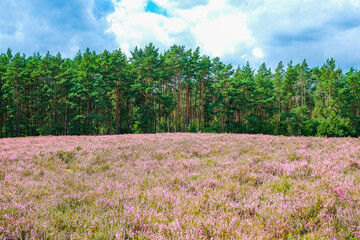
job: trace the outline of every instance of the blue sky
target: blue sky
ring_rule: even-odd
[[[320,66],[329,58],[333,57],[339,67],[346,69],[352,66],[360,70],[360,7],[360,0],[228,0],[120,0],[0,0],[0,51],[4,53],[9,46],[14,51],[30,55],[36,52],[45,53],[49,51],[54,54],[61,52],[64,57],[72,57],[80,50],[84,51],[87,47],[98,52],[120,48],[128,54],[135,46],[143,47],[151,41],[162,51],[174,44],[184,45],[188,48],[200,47],[202,53],[213,57],[218,56],[226,63],[230,63],[235,66],[245,64],[247,60],[255,67],[264,62],[274,68],[281,59],[285,64],[292,60],[297,64],[306,58],[310,66]]]

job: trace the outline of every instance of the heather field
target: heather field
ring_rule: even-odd
[[[221,134],[156,134],[152,135],[135,135],[80,137],[35,137],[0,139],[0,239],[291,239],[360,239],[360,140],[355,138],[316,138]]]

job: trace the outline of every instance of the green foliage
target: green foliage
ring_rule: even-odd
[[[142,48],[135,47],[129,60],[120,49],[110,52],[106,50],[99,54],[87,48],[84,53],[80,52],[72,59],[63,59],[60,54],[42,56],[38,53],[28,57],[19,53],[13,55],[10,49],[5,53],[0,54],[0,137],[12,137],[46,135],[89,135],[135,133],[178,132],[210,132],[255,133],[300,136],[360,136],[360,74],[358,70],[352,69],[344,75],[340,69],[336,69],[335,61],[330,59],[320,68],[309,68],[305,59],[301,64],[288,63],[285,71],[283,62],[279,63],[274,73],[264,63],[256,70],[247,63],[243,66],[234,68],[221,62],[220,58],[211,58],[205,55],[200,55],[200,48],[187,50],[184,46],[175,45],[163,53],[159,53],[159,49],[151,43]]]
[[[319,136],[336,137],[355,136],[356,132],[355,128],[354,127],[351,123],[349,119],[345,119],[340,117],[334,113],[332,113],[329,117],[325,119],[321,119],[319,122],[319,125],[317,129],[317,135]]]
[[[288,135],[301,136],[312,136],[317,133],[316,132],[316,126],[314,122],[309,118],[309,112],[307,108],[307,106],[302,106],[304,107],[293,108],[289,114],[284,118],[287,119],[288,132]]]
[[[282,180],[282,181],[272,184],[271,187],[273,191],[284,194],[284,195],[291,189],[292,185],[289,181],[285,180]]]
[[[193,124],[192,122],[188,128],[188,132],[193,133],[199,132],[198,131],[197,124],[193,122]]]
[[[72,163],[75,159],[75,155],[74,152],[65,151],[59,150],[61,151],[57,151],[55,154],[59,159],[60,157],[60,160],[67,164],[68,164]]]
[[[210,124],[210,126],[204,129],[203,132],[208,133],[221,133],[222,131],[222,129],[220,123],[216,121],[216,122]]]

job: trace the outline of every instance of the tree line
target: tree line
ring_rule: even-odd
[[[183,46],[174,45],[162,53],[151,43],[143,48],[136,47],[128,57],[119,49],[112,52],[106,51],[98,54],[88,49],[83,53],[79,52],[73,59],[62,58],[61,54],[40,56],[39,52],[28,57],[19,53],[13,55],[10,49],[0,55],[0,137],[12,137],[46,135],[93,135],[135,133],[180,132],[259,133],[266,134],[304,136],[360,136],[360,72],[352,68],[346,73],[337,68],[333,59],[329,59],[320,67],[310,68],[305,60],[300,64],[295,64],[291,61],[285,66],[281,61],[274,72],[263,63],[258,69],[254,69],[248,64],[235,68],[222,62],[218,57],[214,58],[201,54],[199,49],[187,49]]]

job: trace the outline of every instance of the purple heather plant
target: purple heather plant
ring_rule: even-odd
[[[324,138],[286,137],[258,135],[212,134],[177,134],[103,136],[89,137],[85,136],[39,137],[0,139],[0,239],[99,239],[123,239],[128,238],[151,239],[360,239],[360,141],[355,138]]]

